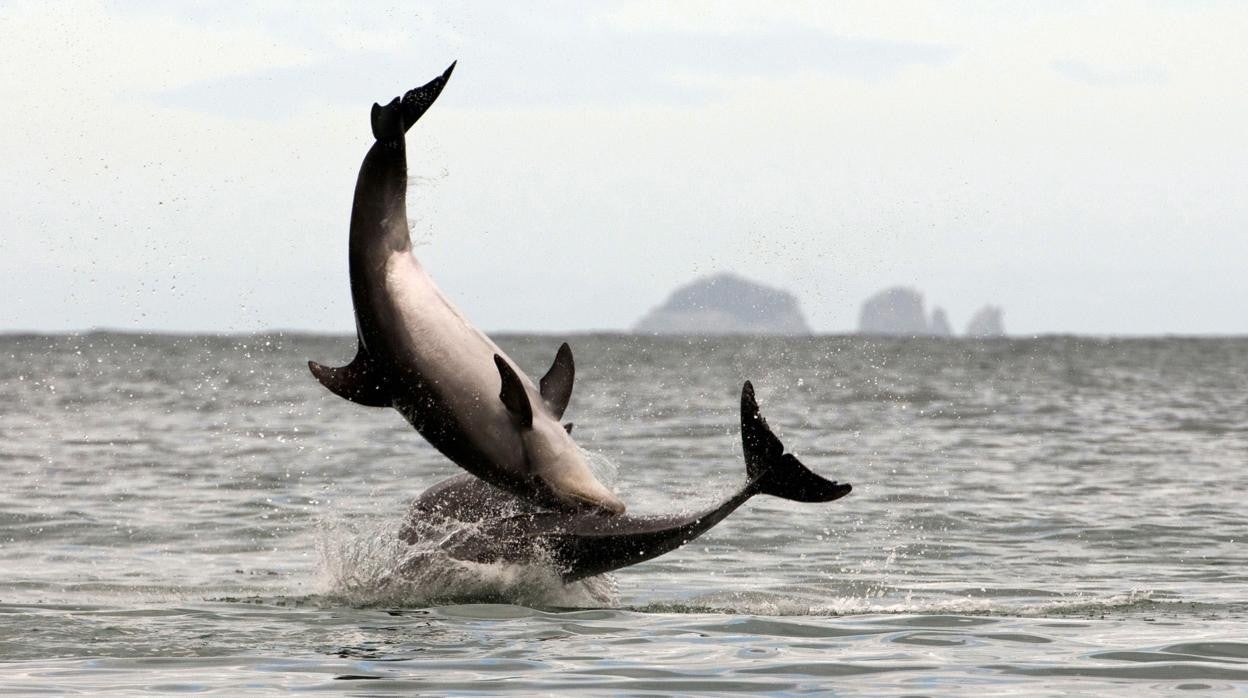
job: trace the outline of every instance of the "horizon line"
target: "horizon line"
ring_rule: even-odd
[[[540,330],[506,329],[486,331],[487,336],[515,337],[520,336],[612,336],[645,337],[659,339],[699,339],[716,338],[767,339],[833,338],[864,338],[882,340],[944,340],[1001,341],[1061,338],[1105,339],[1248,339],[1248,333],[1108,333],[1050,332],[1007,334],[994,337],[973,337],[965,335],[896,335],[850,331],[811,332],[799,334],[737,333],[650,333],[616,329]],[[25,337],[65,337],[95,335],[160,336],[173,337],[239,337],[292,336],[324,338],[354,338],[354,332],[282,328],[231,331],[203,330],[131,329],[102,327],[84,329],[54,330],[0,329],[0,338]]]

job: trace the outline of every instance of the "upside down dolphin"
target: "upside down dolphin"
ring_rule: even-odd
[[[562,344],[548,373],[535,385],[493,341],[473,326],[435,284],[412,253],[406,209],[407,168],[405,134],[439,96],[454,67],[453,63],[442,75],[383,106],[374,103],[370,117],[375,141],[362,162],[355,190],[349,237],[349,266],[358,342],[357,355],[348,365],[333,369],[309,360],[309,369],[326,388],[346,399],[366,406],[395,408],[438,450],[474,476],[521,498],[560,510],[590,509],[619,515],[625,505],[596,479],[569,433],[559,422],[571,395],[575,367],[569,346]]]
[[[421,524],[465,523],[442,540],[439,547],[452,558],[479,563],[513,563],[552,562],[565,584],[654,558],[683,546],[710,529],[756,494],[766,494],[800,502],[829,502],[849,494],[852,486],[828,480],[809,470],[781,444],[759,412],[751,383],[745,382],[741,398],[742,439],[747,471],[746,485],[718,505],[693,514],[646,516],[604,516],[595,513],[542,510],[523,500],[516,499],[471,476],[460,475],[438,483],[417,498],[399,535],[410,544],[421,538]]]

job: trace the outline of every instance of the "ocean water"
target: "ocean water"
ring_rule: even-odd
[[[327,393],[306,372],[307,358],[333,364],[351,358],[353,339],[286,335],[170,337],[96,333],[77,336],[2,336],[0,346],[0,693],[329,691],[345,693],[449,692],[966,694],[1119,693],[1181,689],[1241,693],[1248,687],[1248,339],[871,340],[857,337],[680,339],[573,336],[579,378],[568,415],[601,475],[637,513],[686,510],[716,502],[743,481],[736,405],[743,379],[753,380],[765,416],[788,447],[816,471],[855,486],[848,498],[822,506],[757,497],[702,538],[663,558],[564,588],[547,569],[460,564],[430,555],[409,574],[414,552],[394,539],[408,501],[434,482],[457,472],[393,411],[359,407]],[[542,374],[562,337],[509,336],[500,342],[532,376]]]

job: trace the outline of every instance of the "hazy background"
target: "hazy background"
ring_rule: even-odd
[[[698,274],[727,270],[794,291],[817,332],[851,331],[864,297],[893,283],[917,286],[960,327],[985,302],[1002,304],[1010,333],[1248,333],[1248,204],[1243,193],[1248,177],[1248,5],[1237,3],[595,3],[364,4],[46,3],[3,2],[0,19],[0,330],[138,329],[227,332],[282,328],[348,332],[353,327],[346,268],[347,224],[355,173],[371,140],[367,110],[461,62],[441,100],[409,135],[413,226],[420,256],[451,297],[483,328],[517,330],[622,329]]]

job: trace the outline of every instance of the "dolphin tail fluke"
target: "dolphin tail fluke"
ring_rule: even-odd
[[[747,381],[743,387],[741,399],[742,438],[748,476],[750,481],[749,487],[757,493],[766,494],[800,502],[826,502],[841,498],[851,491],[851,485],[828,480],[810,470],[791,454],[786,452],[782,442],[774,434],[760,413],[751,383]]]
[[[377,407],[390,407],[393,403],[392,397],[386,388],[383,373],[376,369],[361,345],[353,362],[345,366],[337,368],[328,367],[312,361],[308,362],[309,369],[321,384],[340,397],[366,406]]]
[[[422,86],[409,91],[403,95],[401,103],[404,131],[408,129],[422,116],[438,97],[446,84],[457,63],[456,60],[439,76]]]
[[[371,122],[374,138],[380,141],[400,138],[427,110],[436,100],[445,86],[457,62],[453,62],[441,75],[422,86],[409,91],[400,98],[396,98],[384,107],[375,103],[372,108]]]

